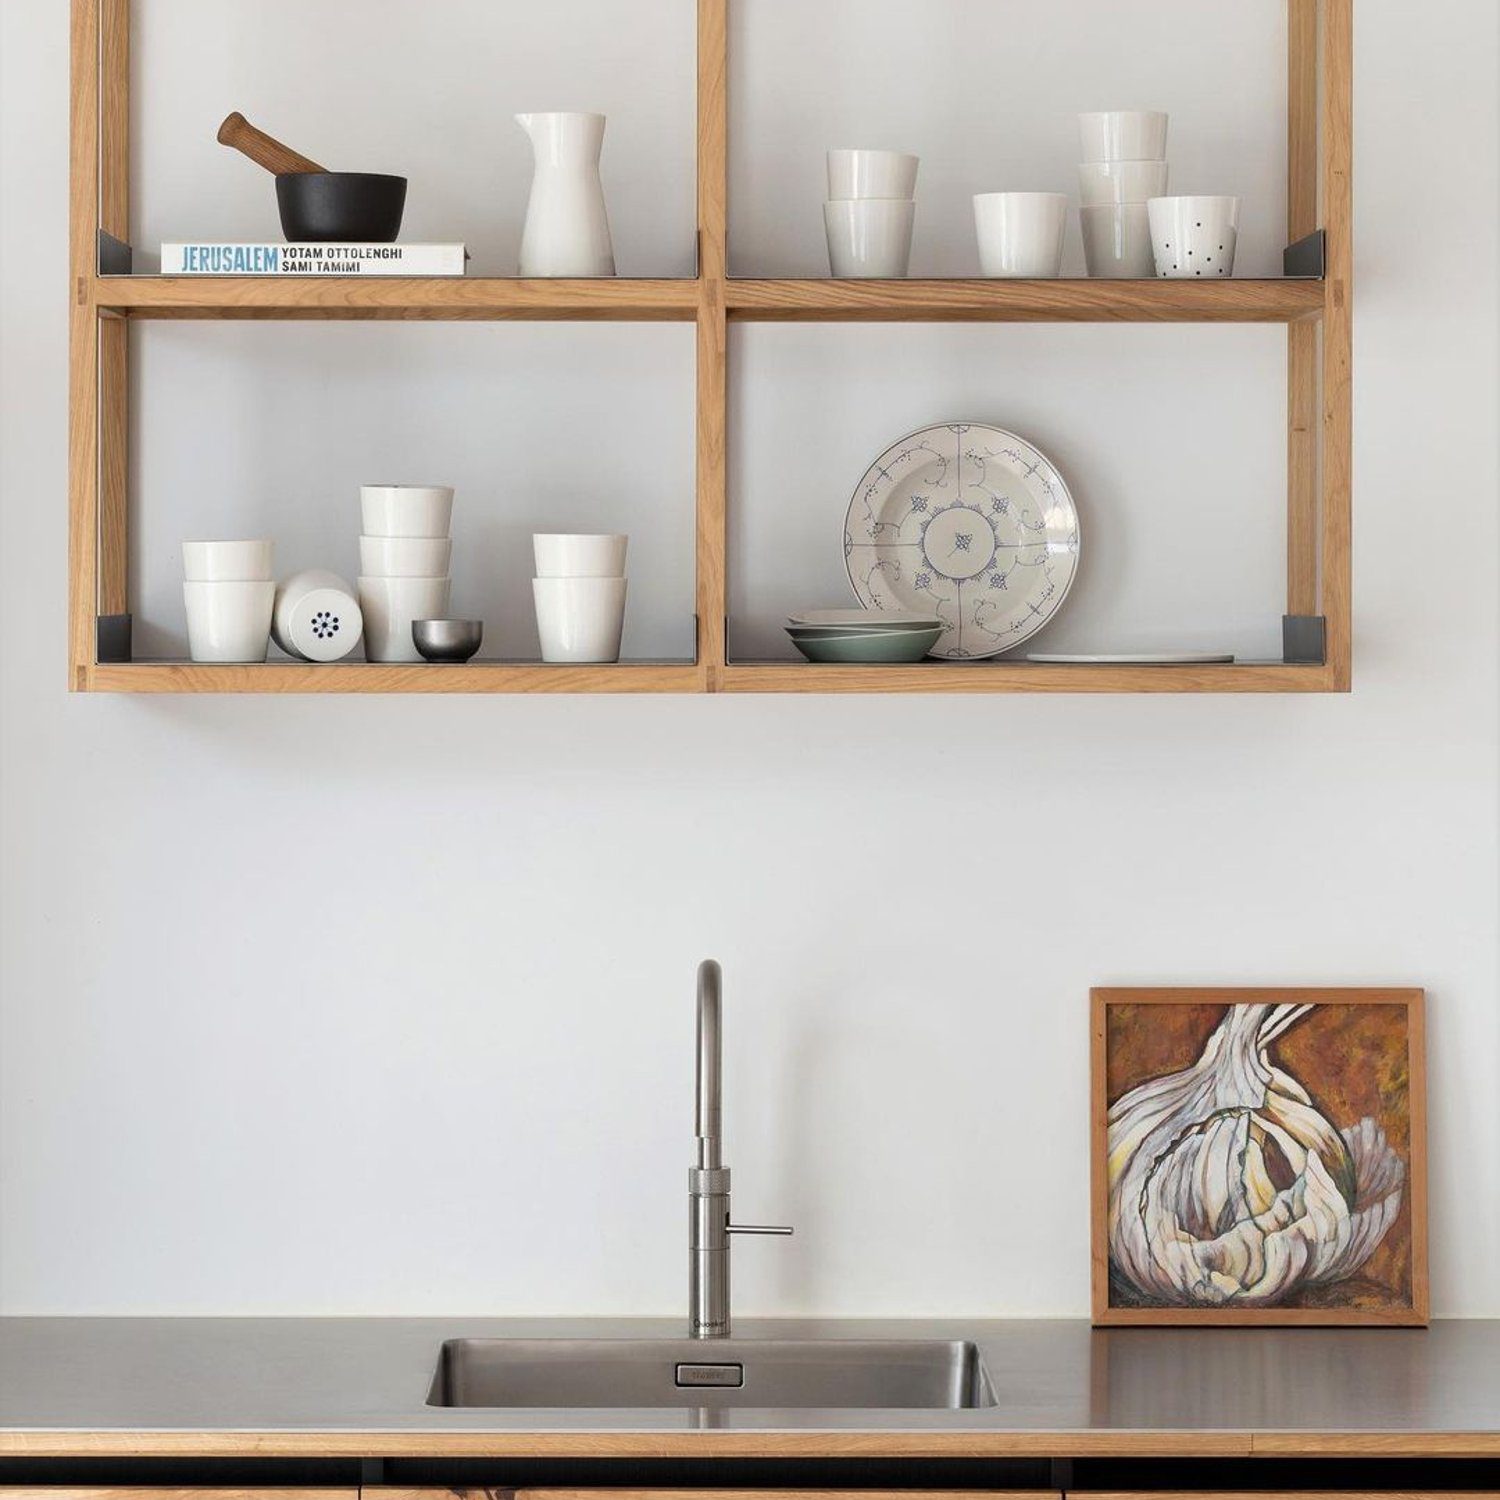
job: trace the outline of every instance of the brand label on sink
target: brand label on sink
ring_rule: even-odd
[[[743,1365],[738,1363],[677,1363],[674,1381],[678,1387],[743,1387]]]

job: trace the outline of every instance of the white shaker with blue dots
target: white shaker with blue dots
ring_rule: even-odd
[[[272,624],[272,637],[281,651],[299,660],[327,663],[344,659],[362,639],[363,616],[357,597],[346,581],[330,571],[313,569],[300,572],[286,579],[277,589]]]

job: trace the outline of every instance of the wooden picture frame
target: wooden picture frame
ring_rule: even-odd
[[[1418,988],[1096,988],[1091,991],[1092,1313],[1096,1325],[1427,1325],[1429,1318],[1425,1089],[1424,992]],[[1134,1202],[1134,1223],[1117,1205]]]

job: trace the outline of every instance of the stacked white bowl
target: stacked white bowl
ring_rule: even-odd
[[[616,534],[536,534],[533,538],[536,569],[533,591],[542,660],[551,663],[598,663],[619,661],[627,591],[625,568],[629,537]]]
[[[416,662],[423,660],[413,640],[412,621],[447,618],[451,591],[451,524],[454,494],[452,486],[402,485],[364,485],[361,490],[362,533],[360,540],[359,604],[362,610],[366,659],[372,662]]]
[[[183,543],[184,593],[191,660],[208,663],[264,662],[268,648],[276,589],[273,577],[273,543],[270,539],[189,541]]]
[[[909,153],[866,149],[837,149],[827,152],[828,194],[824,212],[831,272],[835,278],[904,278],[908,273],[915,212],[914,197],[919,158]]]
[[[1147,202],[1167,192],[1168,168],[1165,154],[1169,115],[1156,111],[1110,111],[1086,113],[1079,116],[1084,161],[1079,165],[1082,233],[1088,274],[1093,277],[1142,278],[1156,275]]]

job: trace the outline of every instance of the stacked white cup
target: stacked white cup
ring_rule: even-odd
[[[625,573],[628,539],[626,535],[592,534],[536,534],[533,538],[536,569],[533,590],[542,660],[551,663],[598,663],[619,661],[627,590]]]
[[[360,538],[359,602],[363,615],[365,654],[370,662],[418,662],[422,659],[412,638],[412,621],[447,617],[451,590],[451,526],[454,492],[452,487],[416,485],[368,485],[361,488],[362,534]]]
[[[824,214],[831,271],[835,278],[904,278],[908,272],[915,214],[914,192],[920,158],[909,153],[866,149],[837,149],[827,152],[828,194]]]
[[[1156,111],[1108,111],[1079,115],[1084,160],[1079,165],[1082,234],[1088,275],[1106,278],[1141,278],[1156,275],[1147,202],[1166,194],[1168,179],[1166,149],[1168,114]]]
[[[206,663],[241,663],[264,662],[268,649],[276,588],[273,578],[273,542],[268,539],[248,540],[192,541],[183,542],[184,592],[191,660]]]

